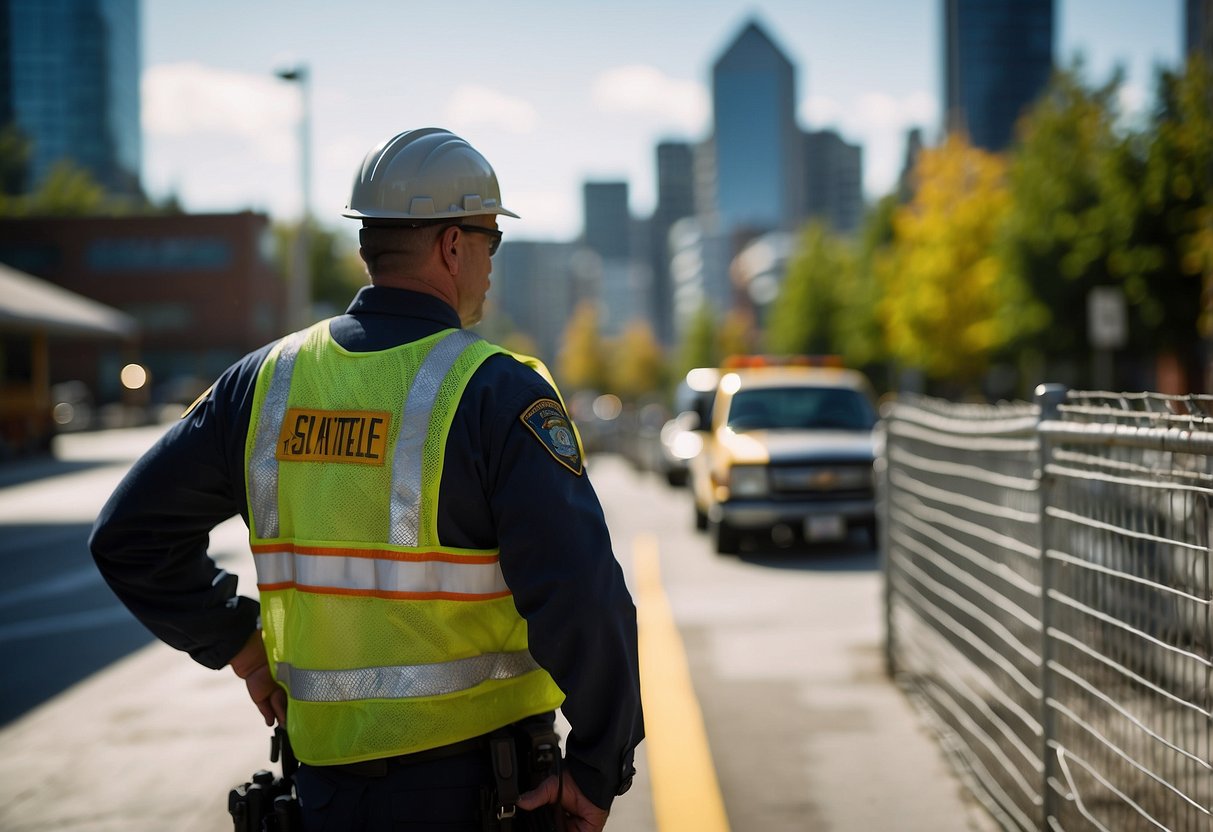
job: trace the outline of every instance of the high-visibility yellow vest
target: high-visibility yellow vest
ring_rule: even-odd
[[[505,351],[464,330],[448,330],[422,340],[380,352],[352,353],[337,345],[324,322],[283,339],[269,354],[259,372],[246,447],[246,469],[251,545],[256,565],[264,638],[270,669],[288,694],[288,732],[298,759],[313,765],[330,765],[410,753],[476,736],[522,718],[559,707],[564,695],[528,652],[527,630],[501,574],[498,551],[460,549],[439,545],[437,530],[438,493],[448,432],[463,391],[476,368],[492,354]]]

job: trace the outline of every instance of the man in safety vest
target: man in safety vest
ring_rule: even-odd
[[[301,767],[295,778],[305,829],[496,829],[602,829],[613,799],[631,784],[633,752],[643,735],[637,663],[635,613],[564,402],[540,363],[493,346],[464,328],[481,320],[501,215],[517,217],[503,206],[494,170],[466,141],[442,129],[419,129],[398,134],[372,150],[358,170],[345,216],[361,220],[360,250],[372,283],[358,292],[347,312],[272,343],[235,363],[131,470],[99,515],[90,543],[96,562],[115,593],[154,634],[208,667],[232,666],[267,722],[284,724]],[[248,525],[261,601],[237,595],[235,578],[214,565],[207,552],[209,530],[238,512]],[[549,732],[558,706],[571,724],[562,767],[536,784],[516,781],[534,763],[526,739]]]

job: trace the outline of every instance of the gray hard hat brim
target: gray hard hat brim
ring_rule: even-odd
[[[522,219],[519,215],[503,207],[499,207],[494,209],[482,211],[475,214],[470,214],[459,212],[437,213],[429,214],[423,217],[416,217],[415,221],[438,221],[446,219],[459,219],[471,216],[481,216],[500,215],[518,219]],[[398,213],[387,211],[364,212],[352,209],[347,205],[341,213],[344,217],[356,219],[371,220],[377,219],[398,221],[404,223],[410,222],[410,218],[402,217]]]

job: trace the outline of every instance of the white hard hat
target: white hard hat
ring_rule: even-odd
[[[427,220],[491,214],[519,217],[501,205],[500,189],[493,169],[484,157],[462,138],[440,128],[423,128],[403,132],[385,141],[368,153],[355,176],[350,199],[342,216],[360,219]]]

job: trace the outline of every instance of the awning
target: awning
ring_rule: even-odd
[[[135,319],[127,314],[0,263],[0,332],[46,332],[53,335],[76,336],[97,336],[124,339],[133,338],[138,332],[138,325]]]

